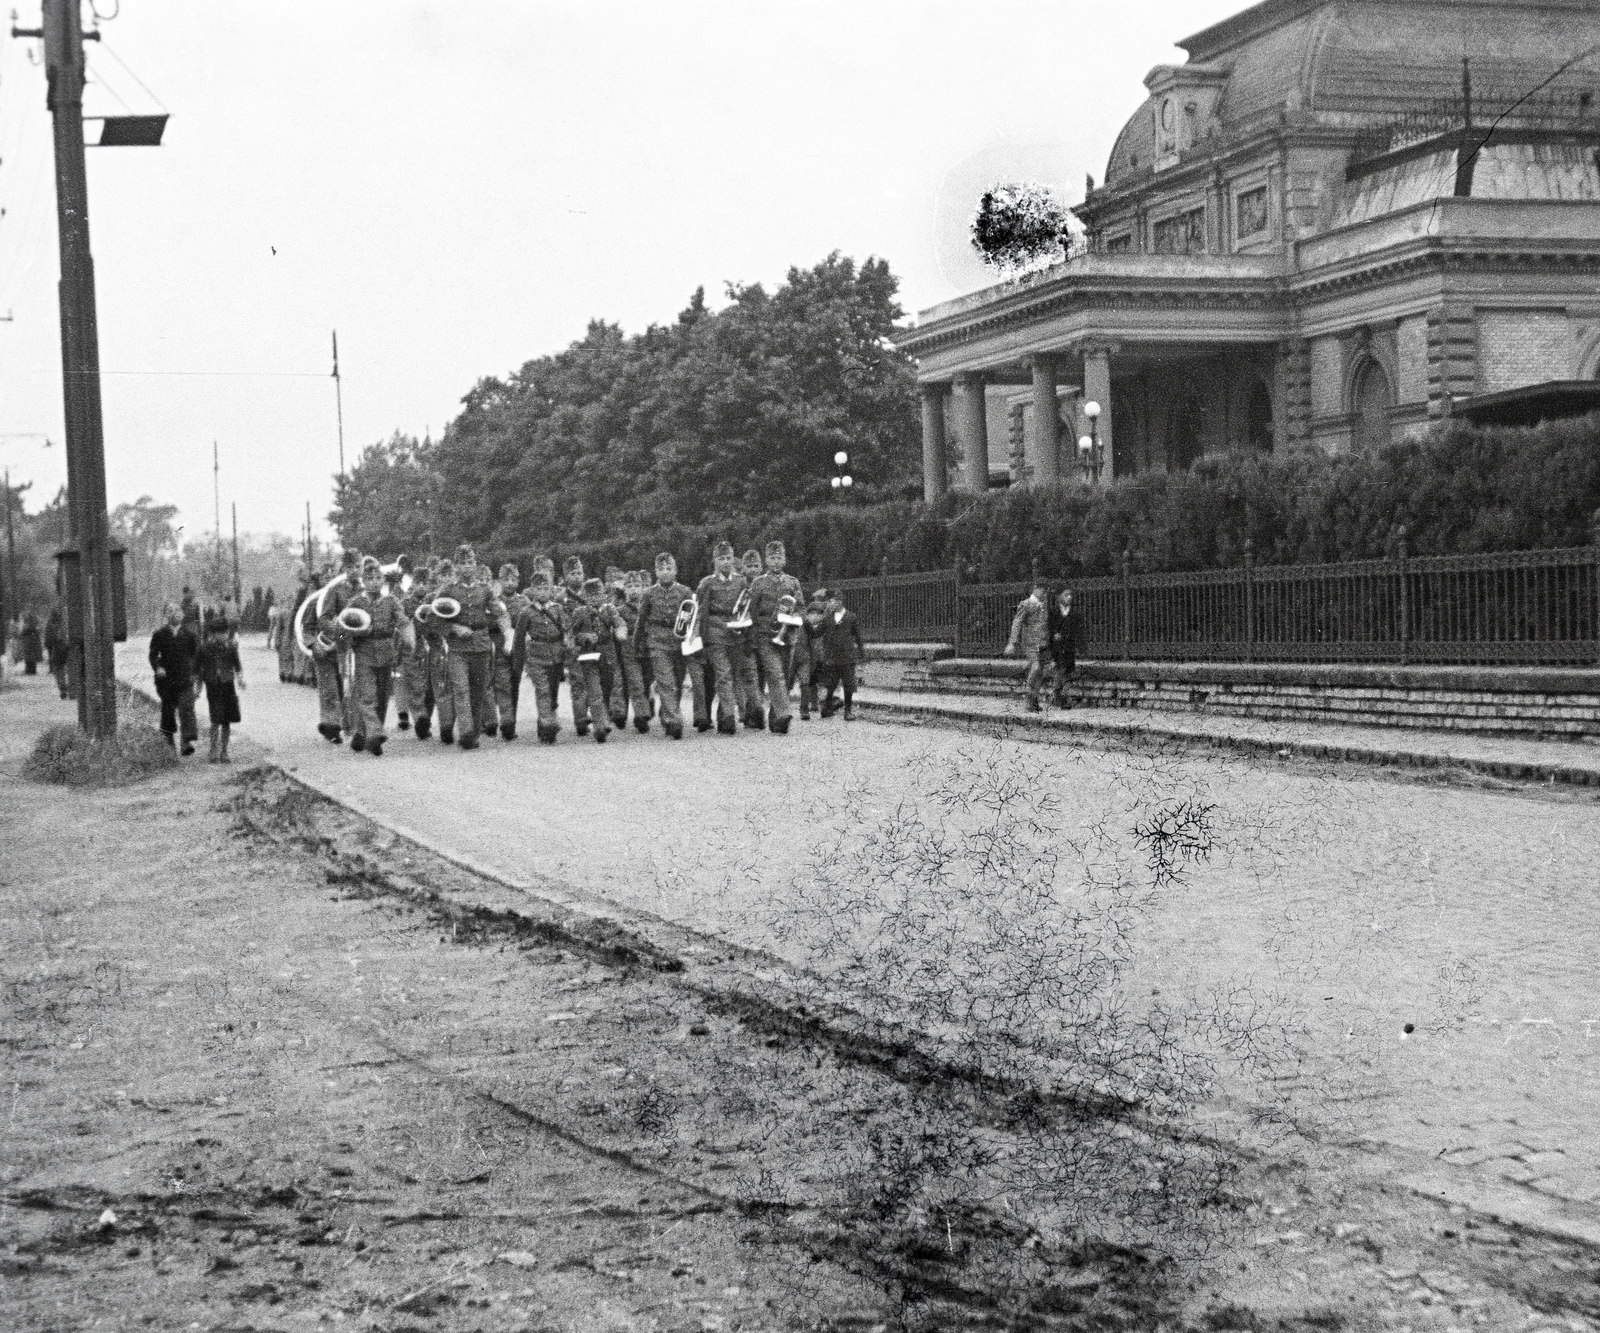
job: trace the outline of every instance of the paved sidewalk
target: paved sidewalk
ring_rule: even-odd
[[[867,688],[857,692],[857,703],[871,713],[934,717],[953,722],[1041,729],[1049,732],[1196,742],[1256,752],[1417,768],[1460,768],[1503,779],[1600,786],[1600,745],[1479,736],[1472,733],[1277,721],[1156,710],[1079,707],[1066,710],[1050,707],[1037,714],[1028,712],[1020,698]]]

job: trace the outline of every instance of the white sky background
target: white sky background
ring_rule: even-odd
[[[235,500],[242,532],[298,531],[307,499],[323,536],[338,452],[329,332],[339,330],[347,461],[395,430],[439,434],[475,381],[568,345],[598,316],[635,331],[672,320],[699,284],[716,307],[728,280],[776,285],[791,265],[811,266],[831,252],[888,258],[908,313],[993,280],[967,247],[966,225],[982,187],[993,180],[1039,178],[1078,203],[1086,172],[1101,180],[1114,136],[1140,103],[1148,69],[1185,58],[1169,44],[1245,7],[1245,0],[1009,0],[853,3],[525,3],[520,0],[123,0],[119,18],[102,26],[108,45],[173,114],[162,148],[88,150],[102,368],[164,374],[106,375],[103,392],[110,504],[148,495],[180,505],[189,535],[212,526],[211,441],[220,441],[223,525]],[[0,51],[0,267],[0,363],[0,462],[35,484],[30,510],[65,482],[58,328],[56,222],[43,73],[6,27]],[[91,43],[86,113],[160,110],[110,54]],[[37,25],[37,0],[22,0],[18,23]]]

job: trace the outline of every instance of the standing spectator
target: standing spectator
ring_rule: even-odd
[[[198,735],[195,711],[195,673],[200,645],[181,604],[168,601],[164,609],[168,622],[152,636],[149,656],[161,705],[160,728],[170,746],[182,724],[182,754],[186,757],[193,754]]]
[[[844,719],[848,721],[854,720],[853,700],[856,689],[856,666],[864,657],[864,646],[857,619],[852,611],[848,610],[837,592],[833,592],[827,600],[820,637],[820,681],[824,694],[819,711],[820,717],[826,719],[839,709],[833,694],[842,686]]]
[[[208,762],[227,763],[231,725],[242,721],[237,691],[245,686],[233,625],[224,613],[210,616],[205,625],[204,638],[198,654],[198,670],[207,698],[210,727],[210,747]]]
[[[32,676],[37,674],[37,666],[43,654],[41,636],[37,616],[32,610],[23,616],[22,628],[18,638],[19,653],[24,664],[24,674]]]
[[[201,608],[195,597],[191,587],[186,585],[182,587],[180,605],[182,622],[190,626],[198,644],[201,626]]]
[[[1054,665],[1054,701],[1058,707],[1071,708],[1067,693],[1068,682],[1075,670],[1075,658],[1077,618],[1073,613],[1073,591],[1069,588],[1061,588],[1050,602],[1047,623],[1048,650]]]
[[[70,646],[63,609],[59,603],[53,606],[45,626],[44,640],[49,672],[56,680],[60,697],[64,699],[75,697],[72,687],[70,664]]]
[[[1014,656],[1021,649],[1029,663],[1025,684],[1028,711],[1040,712],[1040,689],[1049,656],[1048,632],[1047,628],[1049,595],[1046,584],[1036,579],[1029,595],[1020,603],[1014,616],[1005,650],[1006,656]]]

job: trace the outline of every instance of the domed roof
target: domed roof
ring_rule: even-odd
[[[1226,71],[1226,83],[1216,107],[1217,130],[1225,136],[1262,113],[1304,112],[1325,123],[1358,125],[1382,120],[1460,92],[1463,56],[1470,57],[1475,94],[1487,104],[1509,100],[1540,85],[1576,52],[1600,40],[1600,4],[1593,0],[1268,0],[1179,43],[1191,56],[1183,71]],[[1155,149],[1152,99],[1147,99],[1118,138],[1108,164],[1106,184],[1120,183],[1151,162]],[[1561,79],[1564,86],[1593,81],[1592,70],[1580,69]]]

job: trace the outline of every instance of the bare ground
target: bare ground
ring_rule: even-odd
[[[508,909],[504,892],[313,796],[272,769],[232,774],[194,764],[125,789],[69,794],[17,782],[21,751],[56,712],[54,699],[26,689],[0,715],[4,1014],[7,1114],[0,1219],[0,1323],[19,1330],[124,1326],[287,1329],[332,1322],[381,1329],[742,1329],[924,1327],[1147,1329],[1590,1328],[1600,1309],[1596,1256],[1585,1247],[1424,1201],[1393,1186],[1382,1170],[1294,1140],[1270,1154],[1152,1135],[1115,1109],[1050,1104],[1023,1089],[977,1090],[935,1055],[848,1037],[800,1009],[742,997],[724,983],[715,941],[667,949],[529,901]],[[1080,1225],[1038,1229],[1039,1198],[944,1188],[956,1174],[994,1172],[970,1147],[978,1140],[1074,1150]],[[1134,1163],[1168,1173],[1148,1205],[1132,1204]]]

